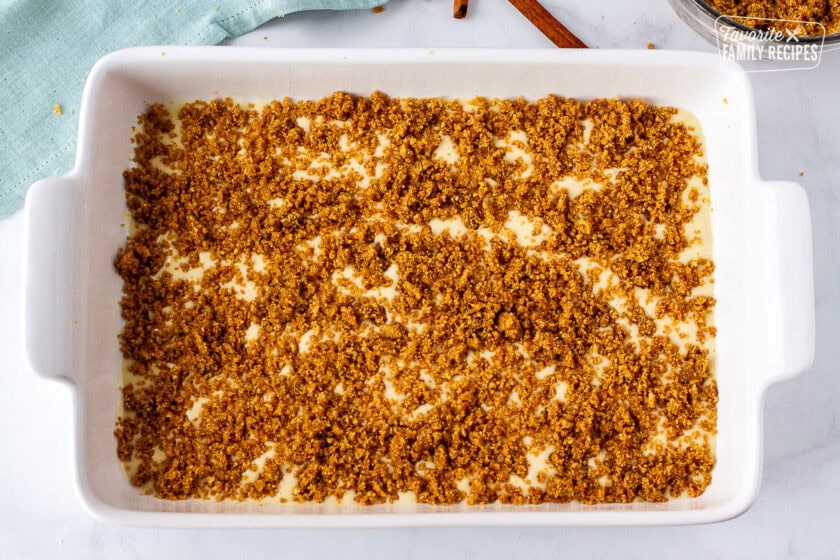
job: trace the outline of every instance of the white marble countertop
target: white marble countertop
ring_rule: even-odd
[[[325,531],[237,531],[132,529],[103,524],[87,516],[75,494],[72,443],[72,393],[66,386],[41,379],[29,371],[21,356],[20,314],[23,213],[0,221],[0,450],[0,558],[121,558],[126,557],[186,558],[212,556],[251,557],[255,554],[317,558],[337,555],[343,558],[406,557],[499,558],[517,556],[725,558],[840,558],[840,285],[840,183],[832,177],[840,170],[840,105],[837,101],[840,52],[826,53],[817,70],[753,74],[758,120],[760,170],[765,179],[791,179],[802,183],[809,194],[813,220],[816,294],[817,352],[813,369],[800,377],[770,388],[766,398],[764,480],[760,495],[751,510],[731,521],[707,526],[657,528],[457,529]],[[473,0],[467,19],[452,20],[450,0],[391,0],[384,13],[299,13],[272,22],[231,44],[267,47],[467,47],[553,48],[543,36],[503,0]],[[542,3],[591,46],[601,48],[645,48],[648,43],[667,49],[714,50],[676,17],[665,0],[639,2],[546,0]]]

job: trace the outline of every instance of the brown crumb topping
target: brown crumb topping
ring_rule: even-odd
[[[711,481],[717,394],[708,347],[714,298],[695,293],[712,278],[712,261],[679,257],[696,239],[685,229],[704,202],[688,179],[707,174],[695,133],[673,118],[676,111],[635,101],[597,99],[586,102],[551,96],[535,101],[474,99],[469,106],[453,99],[395,99],[376,91],[368,97],[339,93],[318,101],[275,100],[261,109],[227,100],[187,102],[174,117],[160,104],[140,117],[134,138],[136,165],[125,172],[127,203],[137,228],[114,261],[123,281],[121,349],[129,365],[116,432],[119,458],[127,463],[132,483],[163,498],[261,499],[275,496],[288,483],[295,502],[352,496],[361,505],[393,501],[409,491],[424,503],[504,503],[665,501],[669,496],[701,494]],[[696,324],[698,340],[681,345],[657,329],[656,321]],[[533,231],[521,244],[509,226],[512,215],[525,217]],[[558,183],[562,178],[591,184],[579,195]],[[452,227],[432,231],[434,220]]]
[[[755,18],[773,20],[786,20],[794,22],[808,22],[822,25],[801,25],[794,29],[803,36],[821,36],[824,32],[828,35],[836,33],[840,28],[840,0],[704,0],[715,10],[722,15],[735,17],[737,21],[749,27],[764,30],[768,30],[774,27],[783,32],[785,26],[791,24],[784,22],[746,20],[736,18]],[[790,32],[795,32],[792,26]]]

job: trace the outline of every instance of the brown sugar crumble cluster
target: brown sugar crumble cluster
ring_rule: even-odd
[[[276,100],[260,108],[223,100],[185,103],[175,116],[162,105],[151,106],[134,131],[136,165],[125,172],[127,201],[135,226],[114,264],[124,281],[122,349],[126,362],[122,413],[116,424],[117,449],[133,484],[162,498],[271,499],[294,502],[349,500],[371,504],[410,499],[430,504],[661,501],[681,495],[699,496],[709,484],[714,461],[717,389],[712,369],[713,297],[698,292],[712,281],[713,263],[707,258],[680,258],[700,241],[690,223],[707,199],[690,181],[707,176],[699,139],[672,109],[602,98],[586,102],[552,96],[536,100],[397,99],[375,91],[370,97],[338,93],[318,101]],[[679,328],[691,324],[696,338]]]
[[[747,18],[757,18],[775,20],[786,20],[794,22],[809,22],[813,25],[804,24],[795,28],[796,32],[804,36],[821,36],[824,32],[828,35],[836,33],[840,28],[840,0],[705,0],[712,8],[721,14],[728,16]],[[749,27],[765,30],[787,24],[783,22],[744,20],[736,20]]]

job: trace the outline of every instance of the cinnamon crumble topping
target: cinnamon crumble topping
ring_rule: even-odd
[[[683,494],[698,496],[709,485],[714,460],[717,390],[712,368],[712,261],[691,252],[705,242],[691,223],[708,201],[699,133],[675,118],[675,109],[601,98],[586,102],[552,96],[537,100],[396,99],[376,91],[368,97],[339,93],[318,101],[275,100],[261,108],[238,105],[230,99],[185,103],[175,117],[159,103],[140,116],[134,137],[136,165],[125,172],[127,203],[136,227],[114,262],[123,281],[121,349],[128,363],[116,439],[132,483],[162,498],[273,499],[297,501],[352,500],[365,505],[410,498],[427,504],[660,501]]]
[[[790,27],[790,22],[810,22],[796,28],[796,32],[804,36],[817,36],[834,34],[840,30],[840,0],[705,0],[713,9],[723,15],[733,17],[739,22],[749,27],[766,30],[772,27],[781,28]],[[762,20],[782,20],[781,22],[767,21],[745,20],[739,18],[758,18]]]

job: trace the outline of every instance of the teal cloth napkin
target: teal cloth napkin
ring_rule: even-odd
[[[112,51],[132,46],[213,44],[249,31],[275,17],[303,10],[369,8],[383,4],[388,0],[178,0],[0,0],[0,219],[21,208],[28,185],[41,178],[63,174],[70,170],[74,161],[80,99],[86,75],[99,58]]]

